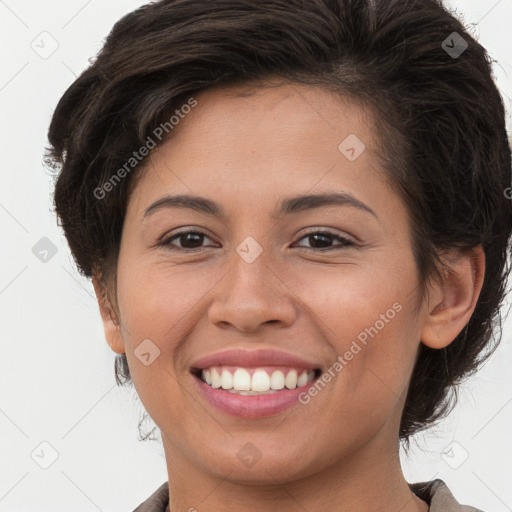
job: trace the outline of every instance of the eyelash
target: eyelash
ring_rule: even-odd
[[[307,233],[300,237],[298,241],[302,240],[305,238],[315,235],[326,235],[335,239],[341,242],[340,247],[320,248],[307,247],[304,249],[312,250],[315,252],[326,252],[339,249],[346,247],[351,247],[355,246],[355,243],[328,230],[324,229],[325,230],[314,230]],[[205,233],[195,230],[186,230],[176,233],[168,238],[163,239],[158,245],[162,246],[169,250],[174,251],[188,252],[189,253],[202,251],[203,247],[191,249],[176,247],[171,244],[172,241],[186,235],[191,234],[202,235],[207,238],[209,238]]]

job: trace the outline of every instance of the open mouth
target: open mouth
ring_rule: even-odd
[[[293,390],[306,386],[318,378],[321,374],[321,369],[308,369],[278,366],[274,367],[247,367],[225,366],[213,366],[205,369],[193,368],[191,371],[194,376],[210,387],[233,394],[249,396],[270,394]]]

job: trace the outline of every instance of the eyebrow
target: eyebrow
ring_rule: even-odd
[[[366,212],[378,218],[376,214],[371,208],[348,193],[330,192],[332,193],[325,193],[302,195],[286,198],[280,201],[276,209],[272,214],[272,218],[276,219],[286,215],[298,213],[318,208],[329,206],[350,206]],[[144,218],[164,208],[179,208],[190,209],[222,219],[227,217],[225,210],[219,204],[212,200],[198,196],[186,195],[174,195],[163,197],[150,205],[145,211]]]

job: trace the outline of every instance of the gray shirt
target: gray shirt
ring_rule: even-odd
[[[454,497],[442,479],[436,479],[428,482],[423,482],[408,484],[414,494],[429,504],[429,512],[482,512],[480,509],[460,504]],[[169,500],[169,493],[168,482],[165,482],[147,499],[138,506],[133,512],[166,512],[166,508]]]

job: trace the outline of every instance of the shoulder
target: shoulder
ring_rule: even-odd
[[[169,499],[169,493],[168,482],[164,482],[160,487],[136,508],[133,512],[165,512]]]
[[[429,512],[483,512],[482,510],[466,505],[460,504],[455,498],[443,480],[439,479],[436,479],[431,481],[426,482],[410,483],[409,486],[414,493],[420,498],[429,504]]]

